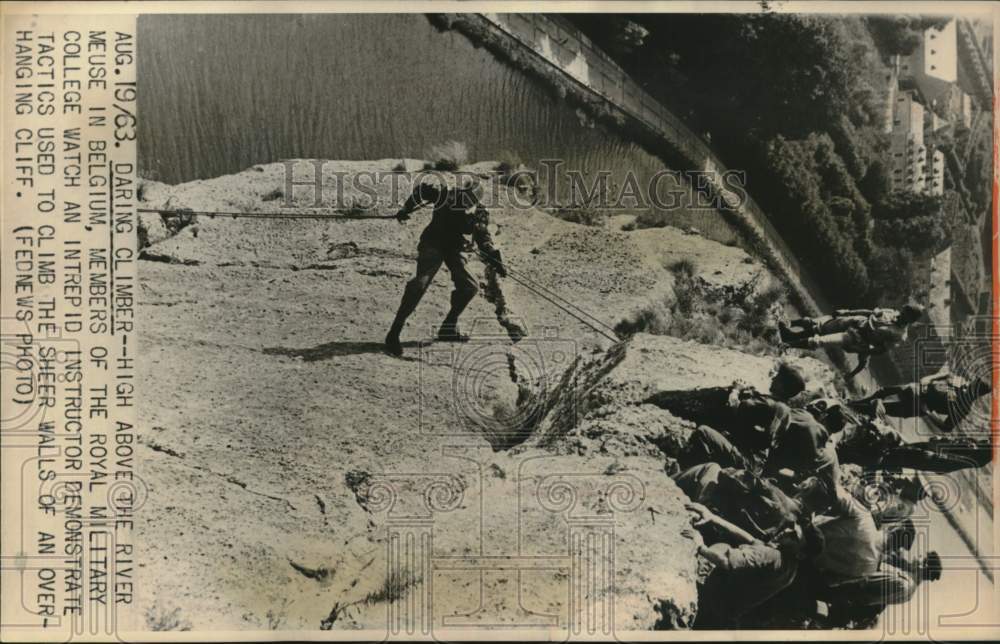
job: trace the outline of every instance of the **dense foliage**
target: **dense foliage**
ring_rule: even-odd
[[[599,45],[608,49],[652,94],[685,119],[695,132],[708,135],[728,167],[747,170],[747,187],[831,299],[844,305],[896,302],[908,293],[901,286],[912,283],[920,259],[946,246],[950,238],[939,199],[892,192],[887,164],[889,140],[883,132],[888,81],[887,55],[908,53],[919,44],[919,33],[931,24],[928,20],[893,17],[835,17],[767,14],[754,15],[681,15],[653,14],[609,17],[581,14],[569,17]]]

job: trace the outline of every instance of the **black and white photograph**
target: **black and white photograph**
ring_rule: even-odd
[[[1000,630],[996,584],[997,272],[994,4],[897,2],[762,2],[520,2],[297,3],[120,4],[130,32],[86,26],[47,36],[29,7],[4,17],[4,379],[3,450],[5,475],[4,638],[39,641],[108,602],[117,616],[79,636],[132,639],[596,640],[661,639],[994,639]],[[44,119],[79,117],[81,133]],[[107,372],[103,394],[91,370]],[[94,572],[105,547],[110,567]]]

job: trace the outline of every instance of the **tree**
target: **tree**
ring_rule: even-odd
[[[875,219],[903,219],[926,216],[941,215],[943,208],[943,197],[900,190],[892,192],[876,203],[872,213]]]
[[[903,248],[881,246],[874,250],[869,261],[870,289],[868,296],[870,301],[879,303],[885,306],[905,303],[916,289],[916,277],[919,273],[916,269],[914,254],[910,250]]]
[[[900,15],[898,16],[869,16],[866,21],[870,33],[881,51],[888,55],[909,55],[919,46],[922,39],[921,26],[918,18],[915,24],[912,18]]]
[[[891,191],[892,187],[891,179],[889,171],[885,163],[880,159],[873,160],[859,185],[860,190],[870,203],[877,203],[886,198]]]
[[[876,221],[875,230],[876,240],[885,245],[900,248],[905,248],[917,253],[938,253],[950,244],[950,230],[944,223],[942,217],[934,215],[904,218],[882,219]]]
[[[943,197],[915,193],[907,191],[894,191],[877,203],[874,210],[875,224],[875,238],[882,244],[899,248],[905,248],[917,253],[938,252],[950,244],[950,228],[945,211]]]

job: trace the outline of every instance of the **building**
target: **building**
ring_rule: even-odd
[[[944,176],[945,160],[943,152],[934,148],[927,149],[927,158],[925,168],[925,176],[924,191],[928,194],[938,196],[944,195]]]
[[[924,31],[920,44],[912,54],[901,59],[900,71],[901,77],[918,90],[924,99],[924,104],[933,109],[947,100],[952,87],[958,80],[958,46],[956,20],[951,20],[940,28],[930,27]]]
[[[924,115],[924,119],[925,135],[930,134],[935,134],[950,126],[952,124],[947,120],[942,118],[937,114],[930,110],[925,110]]]
[[[959,103],[957,113],[960,119],[961,124],[966,128],[970,128],[973,120],[973,101],[971,96],[965,92],[959,91]]]
[[[931,323],[938,331],[938,335],[945,339],[950,335],[951,319],[951,246],[939,253],[930,260],[930,273],[927,309],[927,315]]]
[[[925,188],[926,180],[927,152],[924,142],[924,108],[917,100],[913,91],[898,92],[893,112],[893,127],[890,137],[890,161],[892,189],[922,192]]]

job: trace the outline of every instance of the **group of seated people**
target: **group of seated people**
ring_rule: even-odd
[[[851,403],[823,397],[795,407],[788,403],[806,388],[802,372],[781,362],[767,395],[739,382],[730,387],[706,392],[699,405],[674,408],[678,401],[667,395],[649,401],[699,423],[679,457],[675,481],[691,500],[688,509],[705,542],[699,553],[714,565],[700,588],[698,628],[729,628],[748,625],[763,614],[815,614],[843,623],[876,615],[887,605],[907,602],[921,583],[941,577],[941,560],[936,552],[915,553],[915,528],[909,516],[924,491],[916,479],[895,478],[903,468],[942,472],[985,465],[993,456],[989,442],[949,436],[908,444],[885,421],[885,413],[908,413],[912,409],[887,406],[882,399],[898,394],[897,387]],[[870,507],[863,484],[844,486],[840,463],[854,463],[895,483],[895,501],[887,507]]]

